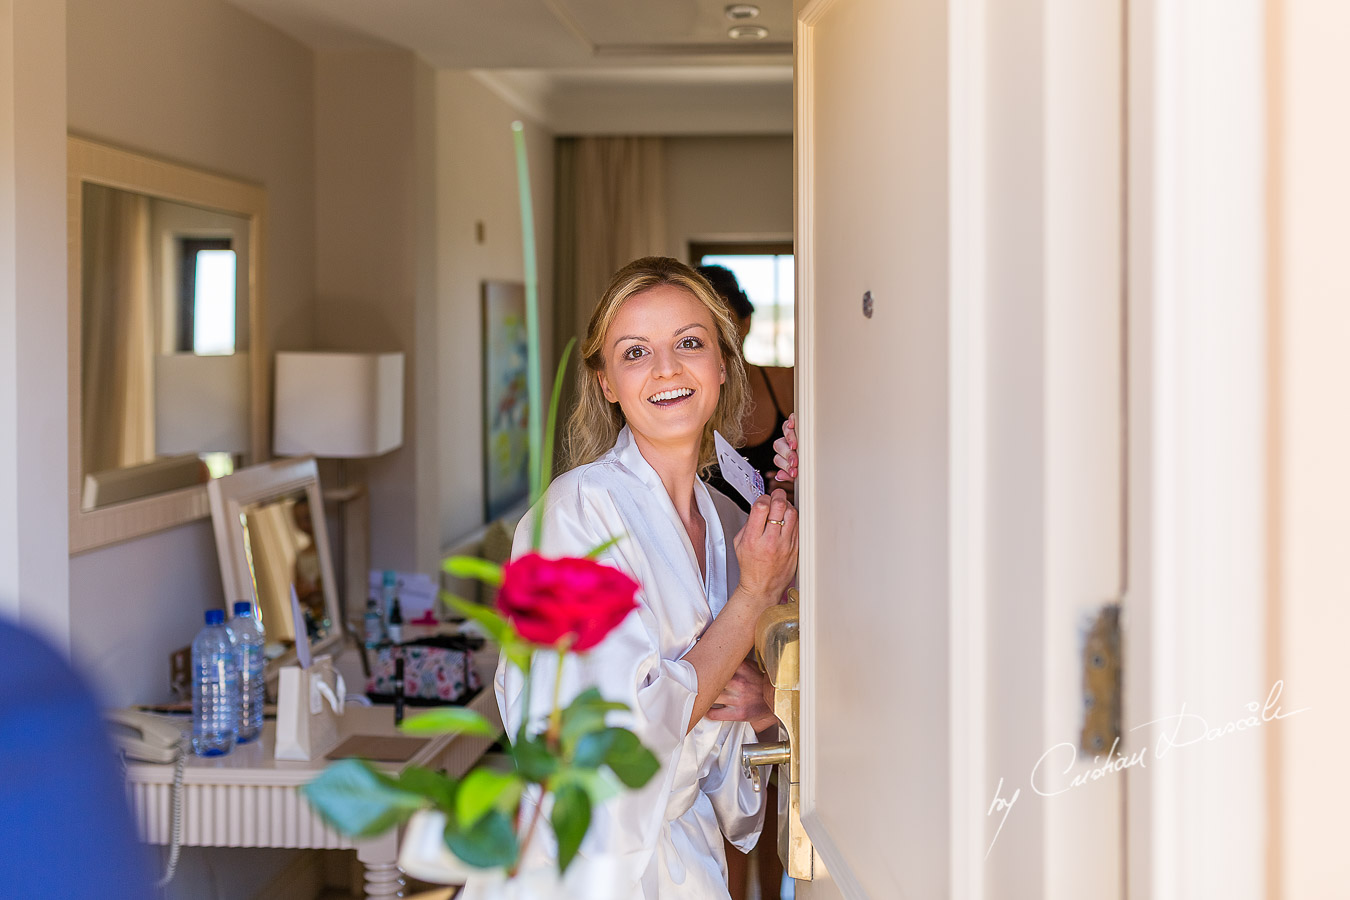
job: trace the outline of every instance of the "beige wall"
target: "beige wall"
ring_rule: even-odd
[[[435,110],[432,71],[406,50],[319,52],[316,67],[316,170],[318,199],[315,345],[325,349],[379,351],[399,350],[405,352],[404,446],[378,459],[350,465],[355,477],[365,478],[371,493],[371,565],[378,568],[434,571],[439,544],[435,529],[436,499],[439,494],[436,460],[437,403],[434,282],[427,269],[435,238],[434,170]]]
[[[793,228],[793,156],[791,135],[769,136],[672,137],[665,140],[668,255],[687,261],[690,239],[791,239]]]
[[[68,127],[74,133],[262,184],[268,190],[267,277],[268,337],[273,350],[310,347],[314,337],[315,220],[313,55],[307,48],[220,0],[67,0]],[[211,523],[203,521],[69,558],[71,642],[75,659],[92,675],[106,703],[120,705],[166,697],[169,651],[190,642],[201,623],[201,611],[224,603]],[[170,897],[251,896],[294,856],[294,852],[186,849]],[[64,380],[47,392],[54,409],[66,407]],[[64,337],[51,354],[65,364]],[[64,191],[56,213],[64,221]],[[51,495],[64,496],[64,485]]]
[[[186,3],[175,0],[68,0],[68,125],[71,132],[265,185],[268,192],[267,273],[268,338],[273,349],[309,347],[313,341],[314,219],[313,57],[305,47],[220,0]],[[199,626],[202,610],[222,604],[220,575],[209,520],[70,558],[71,633],[74,652],[94,674],[109,703],[120,705],[167,695],[167,655],[172,649],[189,643]],[[65,404],[64,388],[51,402]]]
[[[1279,0],[1269,3],[1271,76],[1270,171],[1272,175],[1270,253],[1272,383],[1271,620],[1269,681],[1284,679],[1290,704],[1311,709],[1267,731],[1271,774],[1271,855],[1269,898],[1329,897],[1350,882],[1350,857],[1344,852],[1344,811],[1350,804],[1350,779],[1345,777],[1342,756],[1350,736],[1345,717],[1344,637],[1350,629],[1350,569],[1345,562],[1350,530],[1350,431],[1345,417],[1346,386],[1350,384],[1350,274],[1345,255],[1346,210],[1350,208],[1350,127],[1343,113],[1345,84],[1350,81],[1350,7],[1318,0]]]
[[[47,633],[61,647],[68,643],[71,616],[67,580],[67,528],[64,510],[66,457],[65,348],[66,323],[65,228],[65,8],[42,0],[0,0],[0,611]]]
[[[438,425],[441,484],[438,530],[444,547],[483,523],[481,298],[480,285],[484,279],[524,281],[523,245],[510,123],[522,115],[467,72],[444,71],[437,74],[437,206],[439,225],[436,259],[438,270],[438,342],[440,354]],[[530,169],[539,264],[542,347],[551,347],[553,212],[553,135],[527,120],[525,130]],[[475,224],[483,223],[483,242],[476,240]],[[544,372],[549,385],[552,362],[546,359]]]

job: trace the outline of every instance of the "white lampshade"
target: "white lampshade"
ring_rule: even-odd
[[[323,458],[361,458],[378,456],[402,445],[404,355],[402,353],[284,352],[276,354],[274,450],[278,455],[312,454]]]
[[[157,356],[155,360],[155,444],[157,453],[163,455],[216,452],[245,453],[250,451],[250,428],[249,353],[239,352],[228,355],[199,355],[188,353]]]

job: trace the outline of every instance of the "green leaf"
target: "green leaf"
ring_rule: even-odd
[[[557,838],[559,871],[564,872],[576,856],[590,823],[591,815],[591,800],[586,790],[578,784],[564,784],[557,789],[551,816],[552,827]]]
[[[596,688],[590,688],[577,696],[561,713],[561,738],[564,755],[571,755],[578,741],[585,735],[604,728],[604,721],[606,713],[613,710],[623,710],[629,708],[623,703],[604,700]]]
[[[334,763],[301,790],[309,802],[332,827],[343,834],[354,837],[370,837],[379,835],[409,818],[413,813],[427,805],[426,799],[418,793],[403,789],[364,760],[349,759]]]
[[[626,729],[613,729],[616,733],[612,743],[605,757],[605,763],[627,787],[636,789],[646,784],[656,773],[660,767],[659,761],[640,741],[634,733]]]
[[[625,538],[627,534],[620,534],[609,539],[601,544],[596,546],[586,554],[586,558],[591,559],[596,559],[603,553]]]
[[[574,766],[584,769],[596,769],[603,763],[614,743],[618,729],[606,728],[583,735],[578,741],[572,757],[572,762]]]
[[[502,731],[490,724],[482,715],[465,707],[441,707],[409,717],[400,726],[401,732],[411,735],[436,735],[453,733],[496,738]]]
[[[515,762],[517,771],[524,780],[541,784],[559,768],[559,761],[551,752],[542,736],[526,737],[522,733],[510,748]]]
[[[508,814],[512,813],[524,787],[519,775],[513,772],[500,772],[484,768],[477,768],[470,771],[459,784],[454,807],[461,828],[473,827],[489,810],[494,808]]]
[[[452,852],[468,865],[485,869],[513,866],[519,853],[518,841],[510,819],[499,810],[494,809],[489,811],[470,828],[462,829],[454,822],[448,823],[444,833],[446,843]]]
[[[455,556],[445,560],[442,564],[444,571],[457,577],[475,579],[494,586],[500,586],[503,578],[501,566],[480,558],[468,556]]]
[[[457,785],[454,779],[442,773],[417,766],[410,766],[401,773],[397,780],[398,788],[427,797],[436,807],[445,810],[453,809]]]

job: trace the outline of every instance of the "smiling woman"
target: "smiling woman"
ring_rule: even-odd
[[[533,551],[531,536],[536,517],[542,526],[538,551],[545,557],[581,556],[600,546],[595,557],[638,583],[635,612],[583,655],[536,660],[527,674],[503,661],[496,676],[498,698],[508,733],[546,718],[551,697],[566,703],[591,685],[632,712],[613,712],[611,724],[630,728],[662,764],[658,774],[643,786],[599,804],[573,866],[589,897],[727,898],[723,835],[741,850],[754,845],[762,825],[763,797],[740,772],[740,748],[777,721],[762,700],[763,676],[745,662],[760,612],[776,604],[795,574],[798,519],[782,491],[759,499],[748,516],[709,489],[698,476],[714,461],[713,429],[737,442],[747,390],[736,329],[720,299],[702,277],[675,259],[649,257],[632,262],[615,275],[591,318],[582,352],[578,407],[569,420],[569,453],[575,467],[557,479],[517,530],[514,554],[520,560]],[[536,865],[558,854],[545,837],[529,846]],[[521,804],[524,822],[540,802],[538,792],[524,794]],[[472,880],[464,896],[469,900],[485,896]]]

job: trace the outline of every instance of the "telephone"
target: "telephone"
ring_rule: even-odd
[[[110,725],[110,732],[117,746],[128,759],[146,762],[167,764],[175,761],[180,756],[184,736],[182,728],[174,720],[133,709],[109,710],[105,715]]]
[[[155,886],[162,889],[173,879],[178,863],[182,838],[184,773],[188,755],[186,736],[178,721],[134,709],[126,708],[104,712],[110,734],[125,759],[162,764],[175,763],[174,778],[171,797],[171,834],[169,854],[164,873]]]

